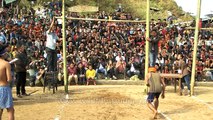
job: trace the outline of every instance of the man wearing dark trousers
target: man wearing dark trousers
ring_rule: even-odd
[[[59,40],[59,39],[55,32],[55,25],[54,27],[55,18],[53,18],[52,22],[49,29],[46,34],[47,36],[46,48],[47,58],[47,70],[50,71],[57,71],[57,59],[56,44],[57,40]]]
[[[25,46],[24,46],[20,44],[18,44],[17,47],[18,50],[17,53],[15,57],[18,59],[16,63],[15,64],[16,80],[16,88],[17,92],[16,90],[17,97],[21,97],[20,90],[21,88],[21,92],[23,96],[27,96],[25,88],[26,82],[26,68],[28,64],[28,60],[27,55],[25,51]]]
[[[151,31],[150,38],[146,39],[149,41],[150,45],[149,49],[150,55],[149,54],[150,66],[153,67],[154,67],[157,59],[158,53],[158,43],[160,39],[159,35],[158,34],[157,29],[154,29]]]

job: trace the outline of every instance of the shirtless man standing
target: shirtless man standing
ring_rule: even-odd
[[[2,47],[2,44],[0,47],[0,120],[2,120],[2,117],[3,109],[6,108],[8,113],[9,120],[14,120],[14,112],[13,101],[11,89],[9,85],[9,83],[12,79],[11,74],[11,68],[10,64],[6,61],[5,62],[4,58],[5,48],[7,47]]]
[[[146,84],[149,88],[147,102],[147,104],[150,110],[152,110],[154,114],[154,119],[157,119],[157,115],[158,111],[157,111],[159,104],[159,99],[158,99],[161,93],[161,97],[163,98],[165,97],[164,92],[165,94],[165,84],[163,79],[161,78],[160,73],[158,73],[155,67],[150,67],[149,69],[149,73],[146,77],[145,82]],[[154,104],[151,103],[154,102]]]

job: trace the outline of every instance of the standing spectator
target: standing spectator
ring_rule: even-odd
[[[18,52],[17,53],[15,57],[16,58],[19,60],[15,63],[16,80],[17,81],[16,86],[16,88],[17,92],[16,90],[17,97],[21,97],[20,90],[21,87],[21,91],[22,95],[26,96],[29,94],[26,94],[25,86],[26,84],[26,70],[27,72],[26,68],[28,64],[28,60],[27,55],[25,51],[25,47],[24,46],[19,44],[20,45],[17,45]]]
[[[181,54],[179,54],[178,57],[179,62],[180,72],[181,73],[183,77],[182,80],[184,80],[186,85],[187,85],[188,91],[188,95],[190,95],[190,76],[188,68],[188,63],[187,65],[183,59],[183,55]],[[182,91],[181,89],[181,96],[184,89],[183,83],[181,83],[181,87]]]
[[[55,25],[54,27],[55,18],[53,18],[53,20],[50,26],[49,30],[48,30],[46,35],[47,35],[46,47],[47,59],[47,65],[48,71],[56,71],[57,69],[57,58],[56,45],[56,41],[59,39],[55,32]]]
[[[77,71],[75,66],[74,63],[71,63],[68,69],[68,73],[69,75],[68,80],[71,85],[72,78],[73,79],[74,79],[77,86],[78,84],[78,80]]]
[[[157,31],[158,30],[154,29],[151,31],[151,37],[147,39],[150,43],[149,49],[150,47],[149,52],[150,50],[150,56],[149,54],[150,58],[150,66],[154,67],[155,65],[158,54],[158,43],[160,39],[159,38],[159,34],[158,36]]]
[[[96,85],[95,77],[96,73],[96,72],[92,67],[92,65],[89,65],[89,69],[86,71],[87,85],[89,85],[89,82],[92,81],[93,81],[94,85]]]

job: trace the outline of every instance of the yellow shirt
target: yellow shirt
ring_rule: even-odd
[[[93,78],[93,80],[96,74],[96,72],[93,68],[92,70],[88,69],[86,72],[86,78]]]

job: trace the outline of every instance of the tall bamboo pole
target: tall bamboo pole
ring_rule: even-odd
[[[150,26],[150,0],[147,0],[147,4],[146,17],[146,38],[149,38]],[[149,61],[149,41],[146,40],[145,53],[146,57],[145,55],[145,78],[144,76],[145,80],[148,73]]]
[[[68,93],[68,86],[67,71],[67,62],[66,55],[67,57],[66,52],[66,38],[65,23],[65,0],[62,0],[62,5],[63,3],[62,8],[62,22],[63,20],[62,26],[63,32],[62,30],[63,42],[63,66],[64,80],[65,93],[69,94]]]
[[[4,8],[4,0],[2,0],[2,4],[1,2],[2,5],[2,8]]]
[[[196,0],[198,1],[197,6],[197,10],[196,23],[195,34],[194,39],[195,37],[194,42],[193,57],[192,68],[191,83],[191,95],[194,95],[194,90],[195,76],[196,65],[197,51],[198,38],[199,32],[199,24],[200,18],[201,4],[201,0]]]
[[[80,18],[70,17],[66,17],[66,19],[73,20],[80,20],[93,21],[97,21],[110,22],[126,22],[130,23],[128,22],[135,23],[145,23],[145,20],[139,20],[141,21],[133,20],[119,20],[105,19],[101,19],[87,18]],[[55,17],[58,19],[63,19],[60,17]]]

